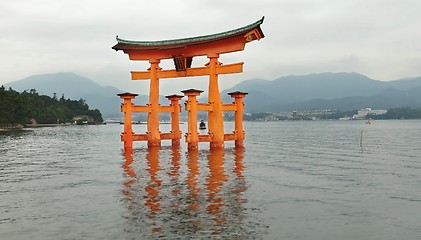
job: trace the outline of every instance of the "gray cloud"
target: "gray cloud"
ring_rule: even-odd
[[[221,58],[224,63],[245,61],[244,73],[230,76],[221,76],[220,84],[221,88],[229,87],[245,79],[256,78],[273,79],[284,75],[331,71],[355,71],[376,79],[387,80],[421,75],[420,61],[421,47],[420,14],[421,2],[417,0],[373,0],[369,1],[357,0],[331,1],[324,0],[246,1],[206,1],[184,0],[149,1],[125,0],[116,2],[95,0],[83,0],[63,1],[45,0],[37,1],[22,0],[18,1],[1,1],[0,6],[0,27],[2,52],[0,56],[1,72],[0,84],[20,79],[30,75],[63,71],[72,71],[90,78],[103,85],[112,85],[127,91],[137,87],[140,93],[147,93],[147,84],[131,81],[128,74],[132,70],[146,70],[147,63],[129,61],[127,55],[111,50],[117,34],[123,38],[137,40],[153,40],[170,39],[215,33],[243,26],[255,21],[264,15],[265,21],[262,27],[266,37],[259,42],[253,42],[247,45],[245,51],[226,55]],[[207,80],[200,78],[192,86],[192,80],[169,79],[162,81],[162,93],[167,93],[172,88],[180,89],[195,86],[206,90]]]

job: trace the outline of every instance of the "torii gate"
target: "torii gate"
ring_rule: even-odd
[[[243,70],[243,62],[224,65],[217,60],[221,54],[244,50],[246,43],[265,37],[260,27],[265,17],[249,25],[233,30],[216,34],[189,38],[158,41],[133,41],[116,38],[118,43],[111,48],[117,51],[121,50],[128,55],[130,60],[150,61],[150,68],[146,71],[131,71],[132,80],[150,80],[149,104],[145,106],[134,106],[130,101],[137,95],[128,93],[118,95],[125,100],[121,108],[125,113],[125,119],[126,127],[121,139],[125,142],[125,147],[131,147],[131,140],[148,140],[148,146],[159,146],[164,135],[167,139],[172,139],[175,145],[179,134],[172,131],[172,136],[159,133],[159,112],[174,112],[178,110],[175,106],[182,97],[175,94],[170,107],[164,107],[159,105],[159,79],[198,76],[209,76],[209,83],[208,104],[189,104],[189,100],[196,99],[189,97],[186,107],[192,106],[198,111],[208,111],[208,121],[209,135],[200,139],[197,132],[192,131],[190,126],[185,140],[189,143],[189,148],[196,148],[198,141],[210,141],[210,148],[224,148],[224,140],[236,140],[236,145],[241,145],[245,135],[240,124],[241,129],[236,125],[235,136],[224,135],[223,111],[236,111],[243,108],[243,104],[240,100],[246,93],[235,92],[231,94],[236,100],[231,106],[222,104],[218,83],[218,74],[241,73]],[[129,124],[126,116],[132,112],[148,112],[148,133],[143,135],[135,135],[131,130],[131,115]],[[207,56],[210,61],[203,67],[191,68],[194,56]],[[176,69],[164,70],[159,67],[159,62],[164,59],[173,59]],[[184,91],[185,96],[197,96],[202,91],[192,89]],[[172,119],[173,126],[179,124]],[[194,124],[189,118],[189,125]]]

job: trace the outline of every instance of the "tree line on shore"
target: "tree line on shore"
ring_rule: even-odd
[[[103,121],[101,112],[97,109],[91,110],[85,100],[81,99],[77,100],[65,99],[63,94],[60,99],[57,98],[55,92],[53,97],[43,95],[39,95],[35,89],[33,89],[19,93],[11,88],[6,89],[2,85],[0,88],[0,123],[16,123],[24,125],[31,123],[34,120],[40,124],[72,123],[75,121],[88,121],[94,123],[99,123]]]
[[[345,116],[352,116],[358,112],[358,110],[346,111],[333,110],[325,113],[318,111],[309,111],[305,113],[299,113],[297,117],[293,117],[291,113],[260,112],[250,113],[243,115],[243,121],[267,121],[298,120],[312,120],[316,119],[323,120],[336,120],[341,118]],[[421,119],[421,107],[402,107],[398,108],[391,108],[387,109],[387,113],[379,115],[369,114],[366,117],[366,119]],[[234,121],[234,114],[225,114],[224,119],[227,121]]]

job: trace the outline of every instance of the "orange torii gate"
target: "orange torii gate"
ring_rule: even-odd
[[[111,48],[117,51],[121,50],[128,55],[130,60],[140,60],[149,61],[151,67],[146,71],[131,71],[132,80],[150,80],[149,104],[145,106],[135,106],[130,101],[137,95],[128,93],[118,95],[124,100],[122,110],[125,114],[125,129],[122,135],[122,139],[125,143],[125,147],[131,148],[132,141],[141,140],[148,140],[148,146],[160,146],[161,139],[173,139],[173,144],[177,144],[178,133],[173,133],[179,129],[173,127],[179,124],[178,119],[178,114],[173,114],[176,119],[172,119],[173,126],[171,134],[163,134],[159,132],[159,112],[175,112],[180,110],[175,106],[182,97],[177,96],[168,108],[159,105],[159,79],[198,76],[209,76],[209,83],[208,104],[199,106],[197,110],[208,111],[208,121],[209,135],[200,139],[202,141],[210,141],[210,148],[223,148],[225,140],[236,140],[236,145],[241,145],[244,138],[244,133],[242,129],[242,123],[237,123],[237,117],[235,135],[224,134],[223,111],[234,111],[239,112],[236,106],[240,106],[242,113],[243,103],[237,100],[243,98],[246,93],[233,93],[232,97],[236,99],[233,106],[224,106],[221,100],[218,82],[218,74],[242,73],[243,69],[243,62],[224,65],[218,61],[220,54],[244,50],[245,44],[252,41],[262,39],[264,35],[260,27],[265,17],[249,25],[233,30],[216,34],[182,39],[157,41],[136,41],[124,40],[117,37],[117,44]],[[131,112],[148,112],[148,133],[142,135],[134,134],[131,129]],[[209,62],[205,66],[192,68],[192,61],[194,56],[208,56]],[[159,62],[164,59],[173,59],[176,69],[164,70],[159,67]],[[190,129],[186,136],[186,140],[189,144],[189,148],[197,147],[196,137],[192,137]],[[189,130],[193,122],[189,114]],[[194,94],[187,91],[184,95]],[[186,108],[192,107],[187,103]]]

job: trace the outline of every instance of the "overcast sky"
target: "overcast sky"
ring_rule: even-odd
[[[127,55],[120,51],[116,52],[110,48],[116,44],[115,36],[130,40],[159,40],[181,38],[222,32],[247,25],[265,16],[262,28],[266,38],[249,43],[244,51],[221,56],[220,61],[226,64],[244,61],[244,73],[219,76],[220,88],[225,89],[247,79],[260,78],[271,80],[285,75],[298,75],[320,72],[357,72],[378,80],[391,80],[409,77],[421,76],[421,1],[417,0],[255,0],[214,0],[210,1],[188,0],[121,0],[117,1],[97,0],[15,0],[0,2],[0,64],[1,68],[0,84],[21,79],[32,75],[59,72],[73,72],[89,78],[102,85],[112,85],[122,90],[148,94],[148,81],[130,81],[130,70],[144,71],[148,68],[148,63],[129,61]],[[207,89],[207,77],[181,79],[164,79],[160,81],[162,94],[176,93],[187,88]],[[197,66],[205,63],[207,59],[194,59],[193,65]],[[165,69],[174,66],[169,62],[164,62],[160,65]]]

